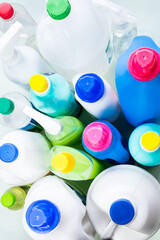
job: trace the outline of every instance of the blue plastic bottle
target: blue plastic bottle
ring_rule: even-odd
[[[152,39],[146,36],[140,36],[135,38],[127,51],[118,58],[116,65],[116,85],[121,107],[127,121],[134,126],[137,126],[147,122],[159,122],[160,114],[160,73],[159,75],[160,67],[160,50],[156,44],[154,43]]]
[[[120,133],[118,131],[113,125],[106,121],[95,121],[87,126],[84,131],[83,134],[82,141],[84,149],[90,154],[96,158],[102,160],[113,162],[121,163],[125,163],[129,161],[130,156],[128,151],[128,147],[125,141],[122,137]]]
[[[159,164],[160,164],[160,127],[158,124],[150,123],[146,123],[136,128],[131,135],[129,141],[129,150],[133,158],[139,163],[146,166],[155,166]]]
[[[72,116],[76,116],[79,114],[80,110],[80,106],[76,101],[74,95],[74,93],[71,88],[69,84],[63,77],[58,74],[48,74],[40,75],[42,74],[38,74],[33,76],[30,80],[30,84],[31,90],[30,92],[31,100],[34,106],[40,111],[52,117],[62,116],[67,115]]]

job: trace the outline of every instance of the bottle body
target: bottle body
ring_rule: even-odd
[[[1,168],[0,170],[1,174],[1,178],[5,183],[18,186],[21,186],[33,183],[40,178],[46,175],[49,171],[47,168],[47,164],[46,160],[48,156],[50,149],[50,145],[45,137],[38,133],[24,131],[20,130],[16,130],[8,133],[1,139],[0,144],[0,164]]]
[[[87,126],[83,132],[82,141],[84,149],[90,154],[98,159],[108,161],[114,163],[124,163],[128,162],[130,157],[127,144],[118,131],[113,125],[106,121],[95,121]]]
[[[45,92],[38,93],[31,89],[30,94],[32,103],[38,110],[52,117],[62,116],[64,115],[75,116],[79,114],[80,108],[79,104],[75,101],[74,94],[69,84],[63,77],[58,74],[45,75],[45,74],[43,75],[48,83],[48,87]],[[37,79],[38,81],[39,77],[39,75]]]
[[[87,210],[92,223],[98,233],[101,237],[105,239],[109,238],[117,240],[127,240],[128,238],[133,239],[141,240],[147,239],[159,229],[160,215],[160,209],[158,200],[160,193],[160,188],[159,184],[154,177],[147,172],[138,167],[133,166],[129,165],[121,165],[112,167],[104,171],[95,179],[91,185],[88,193],[87,202]],[[108,190],[104,191],[104,190],[108,184]]]
[[[159,93],[160,89],[159,80],[159,56],[160,50],[156,45],[151,38],[144,36],[139,36],[134,39],[129,49],[118,58],[116,65],[116,85],[121,107],[127,121],[134,126],[138,126],[146,122],[159,122],[160,111],[160,107],[157,103],[160,99]],[[147,60],[145,63],[145,58]]]

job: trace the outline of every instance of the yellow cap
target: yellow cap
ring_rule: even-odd
[[[29,83],[31,88],[35,91],[41,93],[45,92],[47,89],[49,84],[48,81],[45,76],[44,76],[40,74],[35,74],[37,75],[33,75],[31,78]]]
[[[141,143],[144,148],[149,151],[153,151],[157,149],[159,147],[160,143],[160,138],[158,134],[154,132],[148,132],[144,134],[143,134],[141,139]]]
[[[64,173],[68,173],[72,171],[75,166],[75,159],[70,153],[64,152],[65,153],[60,153],[55,155],[52,160],[52,167],[57,171]]]

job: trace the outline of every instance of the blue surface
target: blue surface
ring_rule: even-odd
[[[4,144],[0,147],[0,159],[4,162],[8,163],[12,162],[16,160],[18,156],[18,150],[16,146],[12,144],[8,143]]]

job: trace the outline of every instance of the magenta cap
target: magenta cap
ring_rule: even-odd
[[[84,129],[83,136],[83,142],[87,148],[88,148],[93,151],[97,151],[97,152],[105,150],[111,145],[112,139],[112,133],[109,127],[105,124],[101,122],[95,122],[90,124]]]
[[[160,57],[159,53],[152,49],[148,48],[140,48],[132,53],[129,59],[128,64],[128,68],[131,75],[136,79],[143,82],[152,80],[159,74],[160,68]]]

